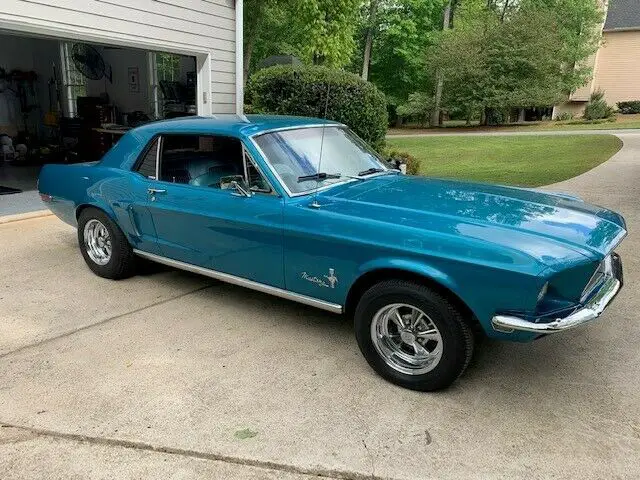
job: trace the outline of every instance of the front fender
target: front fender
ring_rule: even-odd
[[[452,277],[443,271],[431,265],[411,259],[397,258],[381,258],[367,262],[359,267],[357,278],[377,270],[393,269],[400,270],[426,277],[447,288],[458,296],[460,296],[458,285]]]
[[[403,271],[423,277],[447,289],[469,308],[488,336],[499,339],[524,342],[530,341],[536,336],[525,332],[516,332],[509,334],[496,331],[491,325],[491,319],[497,308],[504,304],[509,305],[513,302],[518,305],[522,304],[524,295],[531,290],[531,283],[536,277],[523,278],[522,274],[465,263],[456,264],[455,262],[436,260],[433,264],[414,259],[400,258],[376,258],[361,265],[350,289],[364,276],[376,271],[387,270]]]

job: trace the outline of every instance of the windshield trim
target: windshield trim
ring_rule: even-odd
[[[317,193],[339,185],[343,185],[352,182],[358,182],[360,179],[346,177],[340,181],[301,192],[292,192],[272,165],[267,156],[255,140],[256,137],[280,131],[295,130],[301,130],[315,128],[330,128],[349,129],[346,125],[338,123],[327,123],[325,124],[314,124],[282,127],[261,131],[251,134],[248,138],[263,158],[269,170],[274,176],[287,195],[292,198]],[[379,158],[378,160],[385,170],[374,174],[363,176],[362,179],[368,179],[387,174],[393,170],[387,168]]]

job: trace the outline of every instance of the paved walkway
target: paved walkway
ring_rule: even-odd
[[[0,216],[20,214],[30,212],[41,210],[46,208],[40,198],[38,191],[34,190],[8,195],[0,195]]]
[[[640,136],[621,134],[626,146],[609,161],[554,188],[579,193],[587,199],[623,212],[629,224],[629,236],[619,249],[625,264],[626,287],[599,323],[524,345],[486,341],[479,345],[474,362],[459,382],[445,392],[427,394],[409,391],[388,384],[373,373],[359,353],[350,322],[330,314],[182,272],[161,271],[118,282],[98,278],[87,269],[77,249],[75,231],[52,217],[0,224],[0,479],[93,478],[269,479],[302,480],[316,474],[326,478],[460,479],[483,478],[640,478],[640,294]]]

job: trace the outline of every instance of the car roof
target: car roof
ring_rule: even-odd
[[[285,116],[275,115],[217,115],[213,116],[192,116],[152,122],[137,128],[134,130],[147,136],[151,136],[161,133],[210,133],[247,136],[258,134],[274,129],[304,127],[319,125],[341,125],[340,123],[328,120],[308,117]]]

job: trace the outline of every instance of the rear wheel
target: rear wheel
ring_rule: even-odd
[[[362,297],[356,309],[355,320],[356,337],[361,351],[374,370],[384,378],[398,385],[415,390],[428,391],[445,388],[455,381],[467,367],[473,352],[473,334],[462,315],[448,299],[436,292],[420,284],[398,280],[390,280],[374,285]]]
[[[81,251],[86,263],[93,272],[102,277],[112,279],[121,279],[131,277],[135,272],[136,257],[124,234],[116,224],[101,210],[94,208],[86,208],[80,214],[78,220],[78,239]]]

